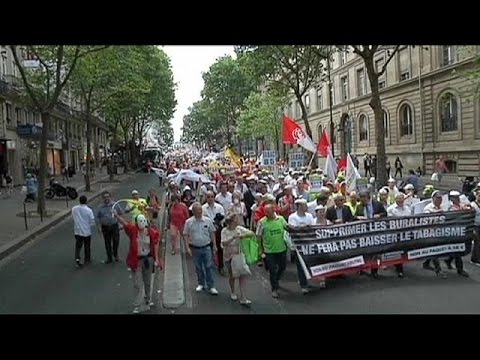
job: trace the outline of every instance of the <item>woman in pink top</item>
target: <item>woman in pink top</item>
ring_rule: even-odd
[[[179,249],[179,245],[178,241],[179,239],[179,235],[183,233],[184,227],[186,221],[189,217],[189,212],[187,207],[184,203],[180,201],[180,197],[176,194],[171,195],[171,203],[169,215],[170,215],[170,234],[172,241],[172,255],[175,255]]]
[[[235,279],[233,276],[231,263],[232,257],[240,252],[240,242],[242,238],[247,238],[256,235],[251,231],[242,226],[238,226],[238,218],[236,214],[230,213],[225,219],[226,227],[222,229],[221,236],[221,245],[223,249],[224,262],[229,274],[229,283],[231,290],[231,299],[235,302],[238,298],[235,292]],[[251,302],[246,296],[246,276],[239,276],[240,296],[240,304],[244,306],[250,306]]]

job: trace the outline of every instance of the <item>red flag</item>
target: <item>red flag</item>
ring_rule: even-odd
[[[283,144],[297,144],[301,146],[309,151],[314,153],[316,150],[315,145],[312,140],[296,122],[290,118],[284,115],[283,120]]]
[[[317,151],[321,157],[326,157],[328,156],[328,150],[331,149],[331,145],[329,137],[326,131],[324,130],[322,133],[322,134],[321,138],[317,147]]]
[[[295,122],[295,121],[290,118],[286,116],[284,116],[283,121],[283,143],[286,144],[297,144],[297,141],[293,134],[299,127]]]
[[[347,167],[347,157],[340,159],[338,165],[337,164],[338,170],[338,171],[342,171],[346,169]]]

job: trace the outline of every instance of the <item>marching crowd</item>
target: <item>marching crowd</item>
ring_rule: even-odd
[[[167,218],[166,244],[173,257],[180,252],[180,241],[184,241],[187,253],[193,258],[197,279],[196,291],[219,295],[215,285],[215,266],[220,275],[228,277],[231,300],[248,307],[252,304],[247,295],[247,279],[250,271],[242,252],[242,240],[255,237],[259,247],[257,265],[268,270],[272,297],[277,299],[281,294],[281,281],[290,253],[290,261],[295,263],[301,293],[308,294],[311,289],[302,264],[288,237],[289,228],[319,225],[327,227],[361,220],[412,215],[415,204],[428,197],[432,201],[422,209],[424,213],[433,213],[471,209],[476,211],[474,239],[470,262],[480,267],[480,183],[474,190],[469,202],[465,202],[458,191],[450,191],[448,203],[444,205],[444,194],[427,184],[422,194],[418,194],[418,184],[412,180],[399,189],[395,180],[391,178],[386,186],[376,189],[374,177],[365,188],[348,192],[344,174],[339,173],[335,180],[327,180],[321,170],[279,168],[274,174],[258,166],[233,167],[221,162],[213,166],[199,158],[190,159],[186,154],[180,159],[168,158],[159,181],[167,186],[166,204]],[[134,312],[138,313],[145,307],[153,306],[152,284],[155,268],[162,268],[159,209],[161,204],[153,188],[144,200],[135,189],[125,210],[115,206],[108,191],[103,194],[104,204],[98,209],[96,217],[105,240],[106,264],[117,260],[120,224],[131,241],[126,263],[133,274],[135,295]],[[72,209],[75,226],[75,259],[77,266],[81,267],[90,261],[90,248],[91,226],[95,221],[95,215],[86,205],[86,198],[81,196],[79,205]],[[455,269],[460,276],[468,277],[460,256],[446,258],[444,262],[448,269]],[[434,271],[440,278],[447,278],[439,260],[437,256],[424,262],[422,267]],[[208,181],[191,178],[178,178],[179,168],[192,169],[195,174],[202,174]],[[397,277],[404,278],[403,265],[394,265]],[[326,287],[326,278],[315,277],[321,287]],[[371,278],[378,278],[378,268],[371,268]],[[80,249],[85,246],[84,264],[80,259]],[[321,185],[312,183],[312,178],[323,179]],[[131,222],[124,217],[131,214]],[[238,282],[239,294],[235,291]]]
[[[448,204],[442,203],[444,194],[429,185],[425,186],[423,193],[418,194],[418,185],[414,173],[400,190],[395,180],[390,178],[387,185],[376,190],[374,177],[365,189],[348,192],[344,176],[341,172],[335,181],[324,180],[324,185],[315,191],[309,179],[314,174],[324,178],[322,170],[308,170],[281,169],[277,176],[258,166],[237,168],[232,167],[212,168],[205,163],[188,160],[178,165],[208,175],[211,181],[197,185],[194,181],[184,180],[167,182],[170,201],[170,232],[173,255],[178,251],[178,238],[183,234],[188,253],[193,256],[198,283],[196,292],[207,290],[213,295],[219,294],[214,285],[213,266],[217,267],[219,274],[229,276],[232,301],[238,299],[235,289],[235,278],[240,282],[240,304],[250,305],[246,295],[245,276],[232,271],[232,257],[240,252],[239,244],[242,238],[256,236],[259,242],[262,260],[258,264],[269,272],[272,297],[278,298],[282,275],[286,268],[289,252],[291,261],[295,262],[301,292],[307,294],[311,290],[301,264],[287,236],[288,228],[317,225],[327,226],[375,218],[408,216],[413,214],[414,205],[421,200],[431,198],[431,202],[422,211],[428,213],[472,209],[476,210],[474,245],[470,262],[480,266],[480,248],[479,244],[480,224],[480,183],[474,191],[474,197],[469,203],[461,202],[461,193],[450,190]],[[437,257],[424,261],[423,268],[433,270],[441,279],[447,277]],[[467,278],[469,274],[464,270],[462,257],[445,258],[445,264],[450,270],[454,261],[456,273]],[[394,265],[397,277],[404,278],[403,265]],[[370,273],[373,278],[378,278],[378,268],[373,268]],[[325,287],[325,279],[318,278],[321,287]]]

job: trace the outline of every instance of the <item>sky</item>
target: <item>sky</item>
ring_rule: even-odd
[[[174,140],[179,142],[181,134],[181,128],[183,125],[183,119],[184,115],[188,114],[188,108],[201,98],[200,94],[203,86],[202,72],[206,72],[216,59],[225,55],[234,55],[234,46],[163,46],[161,47],[170,58],[174,77],[174,81],[177,85],[176,94],[177,105],[174,117],[171,122],[174,130]]]

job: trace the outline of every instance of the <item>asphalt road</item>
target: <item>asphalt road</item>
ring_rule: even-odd
[[[229,286],[226,278],[216,274],[216,285],[219,295],[213,296],[204,292],[195,293],[196,277],[192,261],[188,259],[188,272],[186,304],[177,313],[214,314],[459,314],[480,313],[480,304],[478,300],[480,293],[480,267],[469,264],[469,255],[464,260],[465,270],[470,273],[470,278],[459,277],[455,270],[446,270],[449,278],[443,279],[436,276],[434,272],[421,268],[421,261],[404,265],[405,278],[398,279],[393,268],[379,271],[379,279],[374,279],[368,275],[351,275],[343,279],[332,279],[327,281],[327,288],[323,289],[312,282],[312,292],[306,295],[302,294],[299,285],[295,265],[289,263],[281,284],[280,299],[273,299],[271,295],[268,274],[262,267],[251,267],[253,273],[247,284],[247,294],[252,303],[250,310],[229,299]],[[447,268],[442,262],[442,268]]]
[[[0,266],[0,313],[7,314],[127,314],[132,311],[133,287],[125,261],[128,250],[128,240],[123,232],[121,233],[119,254],[122,262],[105,265],[101,263],[106,257],[103,237],[95,231],[91,242],[92,264],[77,270],[74,265],[74,251],[75,241],[73,233],[73,223],[70,218],[51,230],[18,252],[3,260]],[[135,188],[145,197],[149,188],[153,186],[158,189],[158,181],[155,175],[139,173],[135,177],[120,184],[113,192],[113,197],[117,199],[130,197],[131,190]],[[99,202],[90,203],[95,210]],[[152,314],[157,309],[151,309]]]

